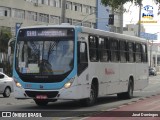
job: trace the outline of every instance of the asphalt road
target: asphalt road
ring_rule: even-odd
[[[130,100],[121,100],[117,99],[116,95],[112,95],[105,97],[99,98],[97,103],[95,106],[89,107],[83,107],[79,102],[75,101],[60,101],[53,103],[49,103],[49,105],[48,106],[40,107],[35,104],[33,100],[18,100],[14,99],[13,93],[10,97],[11,98],[3,98],[2,94],[0,97],[0,111],[7,111],[30,112],[41,112],[48,111],[43,114],[48,114],[48,116],[56,116],[54,117],[49,117],[45,118],[43,117],[42,119],[48,120],[61,119],[73,119],[71,118],[77,119],[82,119],[90,115],[90,113],[94,114],[98,112],[105,111],[109,111],[113,110],[119,106],[133,102],[146,97],[151,97],[160,93],[160,75],[156,76],[151,76],[150,78],[148,87],[141,91],[135,91],[134,94],[134,98]],[[0,120],[10,119],[12,120],[15,119],[15,120],[22,119],[22,118],[17,117],[15,118],[0,118]],[[35,120],[40,120],[41,118],[31,118]],[[23,120],[25,119],[28,120],[27,118],[23,118]]]

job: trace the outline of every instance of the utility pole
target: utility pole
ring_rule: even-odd
[[[141,12],[142,0],[140,0],[139,7],[139,16],[138,29],[138,37],[140,37],[141,27]]]
[[[62,2],[61,9],[62,7],[61,12],[61,23],[64,23],[65,22],[66,10],[66,0],[62,0]]]
[[[120,33],[123,34],[123,4],[121,4],[120,7],[120,21],[119,19],[120,25]]]
[[[152,59],[153,59],[152,55],[152,51],[153,43],[153,39],[152,42],[150,46],[150,67],[152,67]]]

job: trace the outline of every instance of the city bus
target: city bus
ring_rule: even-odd
[[[24,27],[19,29],[15,44],[14,60],[13,65],[13,77],[15,82],[14,93],[16,99],[33,99],[38,106],[43,106],[48,104],[48,102],[54,102],[57,100],[74,100],[78,101],[84,105],[89,106],[94,105],[98,97],[114,94],[116,94],[118,98],[125,99],[129,99],[133,97],[133,91],[145,88],[148,84],[148,67],[147,44],[146,40],[141,38],[117,33],[79,26],[75,26],[67,24],[63,24],[59,25],[47,25]]]

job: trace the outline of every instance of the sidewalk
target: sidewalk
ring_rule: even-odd
[[[110,111],[105,111],[99,114],[92,116],[94,117],[89,117],[84,120],[160,120],[160,95],[156,95],[149,98],[146,98],[133,102],[119,106],[118,108]]]

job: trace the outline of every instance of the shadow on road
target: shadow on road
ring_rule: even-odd
[[[85,108],[84,104],[83,106],[79,101],[58,101],[56,102],[51,102],[46,106],[37,106],[34,102],[31,107],[31,105],[27,107],[26,108],[26,105],[24,109],[27,110],[31,110],[29,109],[36,110],[41,110],[39,109],[46,110],[77,110],[81,108]],[[119,101],[123,101],[123,99],[118,99],[117,96],[105,96],[107,97],[102,97],[98,98],[97,103],[92,107],[95,107],[99,105],[107,104],[112,103]],[[136,97],[138,96],[134,97],[134,98],[138,98]]]

